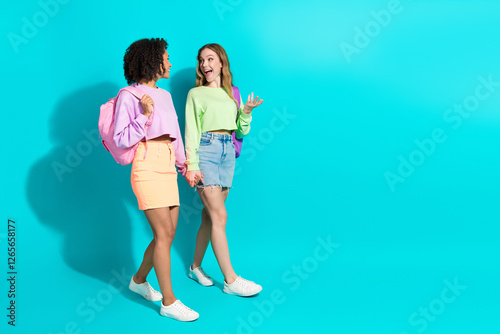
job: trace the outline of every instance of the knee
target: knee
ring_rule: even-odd
[[[158,230],[157,230],[154,236],[154,238],[155,246],[162,245],[171,245],[175,237],[175,230],[171,227],[164,227]]]
[[[215,211],[212,215],[212,221],[214,224],[216,220],[219,223],[223,223],[225,224],[227,220],[227,213],[225,209]]]
[[[227,214],[226,210],[220,210],[212,214],[212,227],[215,228],[225,228],[227,221]]]

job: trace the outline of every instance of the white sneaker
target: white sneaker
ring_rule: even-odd
[[[199,318],[199,314],[183,304],[180,300],[176,300],[172,305],[164,306],[162,302],[160,313],[163,316],[171,318],[180,321],[193,321]]]
[[[233,295],[242,296],[247,297],[245,296],[250,296],[254,295],[258,293],[262,290],[262,286],[250,281],[244,279],[239,275],[234,282],[228,285],[224,280],[224,285],[223,292]]]
[[[191,265],[189,268],[189,272],[187,274],[190,278],[196,281],[200,284],[204,286],[210,286],[214,285],[213,280],[212,278],[205,274],[202,268],[198,267],[194,269],[193,270]]]
[[[132,276],[132,278],[129,285],[129,289],[139,294],[149,301],[158,301],[162,300],[163,297],[161,293],[153,289],[149,283],[147,281],[143,283],[139,284],[135,283]]]

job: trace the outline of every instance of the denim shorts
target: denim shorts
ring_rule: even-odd
[[[198,151],[199,161],[199,166],[200,170],[203,174],[204,183],[199,182],[196,186],[198,187],[211,186],[217,186],[231,188],[235,165],[235,149],[231,135],[223,134],[219,134],[208,132],[201,133],[200,143]]]

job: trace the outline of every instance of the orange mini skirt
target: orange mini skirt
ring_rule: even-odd
[[[138,146],[133,160],[131,174],[131,182],[134,193],[137,198],[139,209],[144,210],[156,208],[175,206],[179,206],[179,194],[177,180],[177,173],[175,165],[175,155],[173,143],[166,141],[154,141],[140,142]]]

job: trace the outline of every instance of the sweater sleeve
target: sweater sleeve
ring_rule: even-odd
[[[252,119],[252,118],[251,114],[246,114],[243,112],[244,106],[242,99],[240,94],[240,107],[238,111],[238,117],[236,121],[236,125],[237,127],[236,132],[236,136],[239,140],[245,136],[249,133],[250,129],[250,123]]]
[[[185,176],[187,168],[186,167],[186,159],[185,150],[179,125],[178,120],[176,123],[176,129],[175,138],[176,138],[172,143],[174,147],[176,160],[176,165],[178,169],[178,172],[183,176]]]
[[[138,109],[136,105],[137,99],[130,93],[126,91],[122,91],[119,95],[116,101],[114,117],[114,140],[116,145],[121,149],[131,147],[140,141],[145,135],[145,125],[148,119],[148,117],[142,114]]]
[[[191,90],[188,94],[186,103],[185,118],[185,132],[186,154],[186,163],[188,171],[192,171],[199,170],[199,160],[198,153],[199,144],[201,136],[201,121],[199,115],[200,113],[197,107]]]

